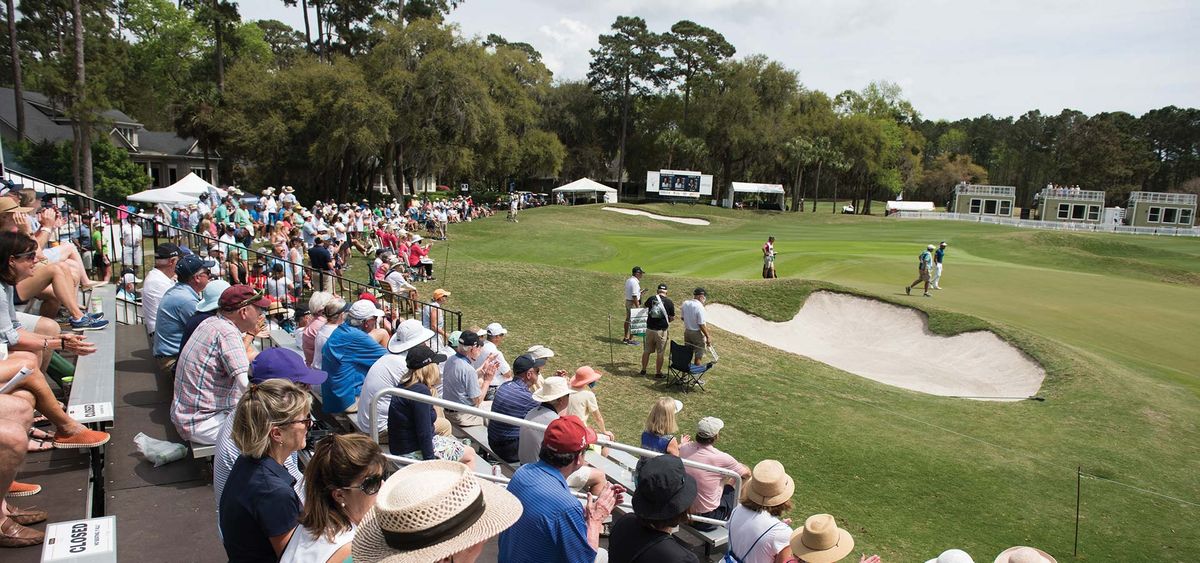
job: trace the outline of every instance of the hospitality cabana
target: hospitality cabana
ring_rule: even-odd
[[[736,201],[740,199],[753,198],[759,208],[783,210],[785,193],[783,186],[779,184],[770,184],[739,182],[732,182],[728,194],[723,203],[723,207],[733,208]]]
[[[606,186],[589,178],[583,178],[550,190],[556,197],[560,195],[573,205],[581,199],[584,204],[593,202],[614,203],[618,201],[618,190]]]
[[[1162,227],[1191,228],[1195,225],[1198,198],[1196,194],[1134,191],[1130,193],[1125,215],[1126,224],[1137,227]]]
[[[1012,217],[1015,202],[1015,187],[1009,186],[975,185],[963,182],[955,185],[952,211],[961,214]]]
[[[1078,188],[1049,186],[1042,190],[1037,197],[1039,201],[1039,217],[1040,221],[1059,222],[1100,223],[1103,215],[1105,195],[1104,191],[1083,190]]]

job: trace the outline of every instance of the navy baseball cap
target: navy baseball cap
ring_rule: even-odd
[[[203,270],[217,266],[214,260],[205,260],[193,254],[189,254],[181,258],[179,262],[176,264],[175,271],[178,276],[190,278]]]

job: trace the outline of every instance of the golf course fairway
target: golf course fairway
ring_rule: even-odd
[[[750,466],[766,458],[780,459],[796,482],[792,525],[815,513],[831,513],[856,537],[856,553],[879,553],[885,561],[925,561],[954,546],[985,562],[1014,544],[1036,546],[1070,562],[1076,541],[1077,468],[1082,468],[1077,558],[1095,561],[1194,561],[1200,554],[1200,345],[1200,239],[1063,233],[961,222],[833,215],[825,205],[820,213],[773,213],[657,204],[631,207],[660,215],[706,219],[709,225],[688,225],[605,211],[598,205],[523,210],[518,224],[497,217],[450,227],[450,241],[433,245],[438,281],[420,285],[422,300],[437,286],[453,291],[447,308],[462,310],[467,326],[500,321],[510,332],[502,347],[510,361],[532,344],[545,344],[557,352],[542,374],[590,365],[605,373],[595,389],[607,427],[621,442],[636,444],[653,399],[666,394],[683,400],[679,433],[693,434],[699,418],[716,415],[727,423],[717,445]],[[861,295],[927,312],[930,331],[943,335],[988,329],[1032,358],[1046,371],[1036,401],[977,401],[928,395],[883,384],[717,329],[713,339],[721,359],[706,379],[706,390],[684,393],[638,375],[642,348],[622,344],[622,286],[633,265],[644,267],[643,289],[666,283],[677,308],[697,285],[706,287],[710,300],[776,322],[792,320],[812,291],[830,290]],[[924,245],[948,242],[942,288],[931,298],[904,295]],[[762,280],[760,246],[774,235],[780,279]],[[682,342],[682,324],[676,319],[669,335]]]

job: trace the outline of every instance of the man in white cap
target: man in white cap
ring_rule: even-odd
[[[944,256],[947,245],[946,241],[942,241],[933,256],[934,264],[934,269],[931,282],[933,289],[938,290],[942,289],[940,286],[940,280],[942,273]]]
[[[322,410],[330,415],[343,412],[355,405],[367,373],[376,361],[386,354],[386,350],[369,335],[385,313],[368,300],[363,299],[354,302],[348,310],[345,322],[334,329],[322,349],[322,369],[329,374],[329,379],[322,386]]]
[[[472,364],[476,369],[480,369],[493,353],[499,364],[486,392],[485,401],[491,401],[497,388],[511,377],[511,367],[498,347],[504,340],[508,332],[500,323],[494,322],[486,326],[486,339],[483,343],[481,354]]]
[[[751,473],[748,467],[714,446],[724,425],[721,419],[713,417],[704,417],[698,422],[695,440],[680,445],[680,458],[723,468],[739,473],[743,480],[748,479]],[[697,470],[689,467],[685,470],[697,481],[698,492],[689,512],[694,515],[702,516],[722,520],[728,519],[737,501],[733,485],[725,484],[723,475],[712,472]],[[715,530],[716,526],[697,522],[692,525],[698,529],[705,531]]]
[[[911,289],[920,283],[924,283],[924,291],[923,295],[926,297],[931,297],[929,291],[931,283],[931,272],[933,268],[933,252],[936,248],[930,243],[924,252],[921,253],[918,258],[918,277],[908,286],[905,289],[907,295],[911,295]]]

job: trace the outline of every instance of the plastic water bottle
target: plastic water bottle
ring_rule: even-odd
[[[98,296],[93,296],[91,301],[91,305],[90,312],[94,314],[98,314],[103,312],[102,299]]]

